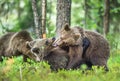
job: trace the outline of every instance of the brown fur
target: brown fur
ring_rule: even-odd
[[[42,39],[36,39],[32,41],[28,42],[29,47],[31,47],[31,51],[34,53],[38,52],[36,53],[38,53],[41,60],[42,60],[42,58],[48,54],[50,50],[54,48],[51,44],[53,43],[51,42],[53,42],[51,38],[46,38]]]
[[[77,45],[73,46],[69,46],[69,53],[68,51],[69,58],[69,62],[67,67],[65,68],[70,69],[75,68],[76,64],[80,61],[82,60],[82,55],[83,51],[82,53],[83,49],[81,46],[75,46]]]
[[[5,51],[7,47],[8,49],[8,46],[10,39],[14,33],[12,32],[10,33],[8,33],[6,34],[1,37],[0,38],[0,61],[4,60],[2,58],[2,56],[6,56],[6,51]]]
[[[29,49],[26,43],[28,41],[32,41],[32,39],[30,35],[27,31],[19,31],[21,32],[13,33],[9,33],[5,35],[0,38],[0,43],[4,43],[0,45],[0,48],[5,50],[1,50],[0,53],[0,57],[4,56],[7,57],[16,56],[23,55],[24,57],[24,61],[26,61],[27,57],[28,57],[36,61],[40,60],[38,59],[40,58],[36,58],[38,57],[32,53],[30,49],[30,47]]]
[[[66,51],[58,47],[55,48],[48,52],[50,53],[46,54],[48,55],[44,57],[44,60],[49,61],[47,62],[51,65],[51,69],[56,71],[57,70],[61,69],[65,69],[67,65],[68,61],[68,59],[69,59]]]
[[[109,69],[107,67],[107,61],[109,57],[110,53],[109,45],[106,39],[101,35],[97,33],[90,31],[83,30],[82,28],[78,27],[76,27],[70,28],[68,24],[66,24],[61,31],[61,33],[60,38],[59,38],[55,41],[53,45],[57,46],[56,45],[63,47],[61,46],[69,46],[69,57],[73,59],[70,59],[70,60],[67,67],[68,69],[73,68],[79,61],[79,64],[80,66],[83,62],[87,64],[89,68],[90,67],[93,65],[103,66],[107,69],[105,70]],[[83,54],[82,47],[82,43],[83,43],[82,41],[84,37],[87,37],[89,39],[90,43],[90,45],[87,50],[84,56],[84,58],[81,57],[82,52]]]
[[[52,44],[54,41],[52,38],[48,38],[46,39],[37,39],[33,41],[29,42],[29,46],[30,45],[32,49],[36,49],[35,48],[39,50],[39,54],[40,58],[44,60],[44,61],[48,61],[48,62],[50,65],[51,69],[57,71],[55,70],[61,69],[65,69],[66,66],[68,62],[68,56],[66,51],[58,47],[53,47]],[[34,53],[34,50],[33,51]]]

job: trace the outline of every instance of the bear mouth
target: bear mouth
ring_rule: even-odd
[[[62,46],[61,49],[67,52],[69,52],[69,46]]]
[[[34,57],[36,61],[42,61],[44,53],[43,55],[43,53],[42,49],[39,48],[39,49],[33,51],[33,49],[31,49],[31,51],[34,56],[32,57]]]

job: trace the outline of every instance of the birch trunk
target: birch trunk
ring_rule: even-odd
[[[57,0],[57,12],[56,25],[56,37],[59,37],[59,33],[60,35],[59,31],[65,23],[68,23],[70,26],[71,14],[71,0]]]
[[[37,38],[41,38],[42,37],[40,31],[41,33],[40,29],[40,25],[39,18],[37,10],[37,5],[36,0],[32,0],[32,7],[34,18],[35,29],[35,33],[37,37]]]

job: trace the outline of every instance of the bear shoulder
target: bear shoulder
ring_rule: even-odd
[[[26,46],[25,46],[27,41],[32,41],[32,39],[29,33],[30,32],[24,31],[19,31],[21,32],[17,32],[12,35],[9,41],[8,47],[6,51],[8,54],[8,52],[12,54],[15,54],[13,53],[17,50],[23,49],[21,48],[26,48]]]

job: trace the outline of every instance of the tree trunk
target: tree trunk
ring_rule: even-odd
[[[57,0],[57,12],[56,25],[56,37],[60,36],[59,35],[59,31],[65,23],[68,23],[70,26],[71,14],[71,0]]]
[[[103,22],[104,21],[103,23],[104,27],[103,29],[104,35],[105,37],[106,35],[109,31],[109,20],[110,8],[110,1],[109,0],[105,0],[105,3],[104,16],[103,20],[104,18]]]
[[[96,30],[97,32],[102,33],[103,33],[103,29],[102,31],[103,27],[103,22],[100,21],[103,21],[103,17],[102,13],[103,15],[103,10],[102,9],[104,8],[100,7],[98,9],[99,18],[98,16],[99,20],[97,22],[97,26],[98,26]],[[101,0],[99,1],[103,2]]]
[[[88,14],[87,16],[88,11],[88,7],[87,0],[84,0],[84,3],[85,7],[84,5],[85,13],[85,28],[87,28],[87,18]]]
[[[37,10],[37,5],[36,0],[32,0],[32,7],[34,18],[35,27],[35,31],[37,38],[41,38],[42,37],[42,33],[41,32],[43,31],[40,31],[40,25],[39,18]]]
[[[46,12],[47,0],[42,0],[42,17],[41,21],[42,31],[42,38],[46,38]]]
[[[22,19],[21,18],[21,11],[20,4],[20,0],[18,0],[17,7],[18,16],[18,20]]]

